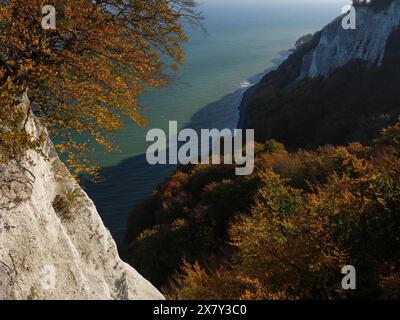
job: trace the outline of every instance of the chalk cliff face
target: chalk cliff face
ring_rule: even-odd
[[[394,125],[399,116],[400,98],[398,94],[400,85],[400,0],[377,2],[372,5],[356,7],[356,30],[345,30],[342,26],[343,14],[311,37],[301,37],[295,50],[276,70],[266,75],[259,84],[248,92],[240,108],[241,118],[239,124],[241,128],[255,128],[255,139],[260,142],[272,139],[282,142],[290,149],[313,148],[326,144],[341,145],[356,141],[367,143],[377,136],[383,128]]]
[[[313,78],[319,76],[326,76],[333,70],[343,66],[352,60],[359,59],[368,62],[369,65],[381,63],[385,53],[385,49],[388,38],[393,31],[400,26],[400,1],[395,0],[385,9],[378,11],[373,10],[371,7],[356,7],[356,16],[357,26],[355,30],[345,30],[342,26],[342,20],[343,16],[336,19],[323,29],[318,45],[310,52],[304,56],[300,79],[303,79],[308,77]]]
[[[0,166],[0,299],[163,299],[162,295],[146,280],[131,267],[119,259],[115,243],[99,216],[93,203],[82,189],[71,177],[67,169],[60,160],[44,128],[31,115],[26,125],[27,131],[36,136],[44,132],[47,137],[42,150],[47,159],[36,152],[29,152],[29,156],[33,163],[24,162],[20,163],[12,162]],[[29,109],[29,102],[26,95],[22,98],[21,107],[25,110]]]

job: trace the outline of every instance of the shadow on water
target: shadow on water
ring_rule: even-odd
[[[115,166],[104,168],[101,173],[104,181],[95,184],[87,181],[84,183],[85,189],[94,202],[105,224],[110,230],[117,243],[122,243],[128,218],[134,207],[141,203],[157,186],[168,178],[176,169],[176,165],[160,165],[152,166],[147,163],[145,153],[125,160]],[[225,128],[235,128],[238,122],[239,114],[239,108],[244,92],[252,85],[257,83],[272,68],[251,78],[247,81],[245,86],[227,95],[216,101],[209,104],[194,114],[186,127],[197,130],[202,129],[210,129],[215,128],[221,130]]]

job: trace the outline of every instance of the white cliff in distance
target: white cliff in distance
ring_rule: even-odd
[[[314,78],[320,76],[327,76],[332,71],[343,66],[352,60],[359,59],[368,62],[369,65],[380,64],[384,56],[387,41],[391,33],[400,26],[400,1],[394,0],[387,8],[377,11],[368,6],[356,7],[356,30],[349,29],[347,30],[342,27],[342,22],[343,16],[336,19],[322,30],[322,32],[319,43],[310,53],[304,56],[303,61],[300,79],[308,78]]]

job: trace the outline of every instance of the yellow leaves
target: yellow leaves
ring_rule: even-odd
[[[139,114],[136,108],[130,110],[128,114],[129,118],[131,119],[138,124],[144,126],[149,124],[149,122],[143,117]]]
[[[181,38],[182,41],[187,42],[189,41],[189,37],[186,35],[182,35]]]
[[[102,137],[98,134],[97,134],[95,139],[99,144],[104,146],[105,147],[107,151],[109,151],[113,149],[113,145],[112,143],[107,141],[104,137]]]
[[[178,65],[185,57],[180,43],[187,39],[182,30],[181,19],[185,13],[194,21],[198,18],[189,2],[178,5],[172,8],[167,1],[155,0],[150,4],[146,1],[135,1],[135,5],[126,5],[126,1],[116,0],[104,6],[85,0],[54,0],[52,3],[57,9],[57,28],[55,32],[44,31],[41,26],[43,0],[9,0],[0,6],[0,56],[6,60],[0,64],[0,80],[8,71],[9,79],[0,84],[2,98],[9,92],[8,100],[3,99],[2,103],[12,101],[12,97],[29,88],[31,102],[41,108],[36,109],[36,114],[50,129],[63,139],[67,136],[71,139],[77,134],[90,134],[95,142],[111,151],[110,134],[123,127],[122,115],[142,125],[147,124],[137,105],[137,96],[152,87],[158,87],[165,84],[164,66],[160,58],[160,53],[167,54],[174,60],[173,69],[178,71]],[[85,150],[67,143],[58,145],[60,151],[68,153],[70,157],[68,163],[80,172],[84,170],[72,153],[84,154]],[[18,93],[10,89],[10,83],[22,86]],[[2,120],[8,116],[4,112],[0,113]],[[28,148],[28,144],[21,144],[21,148]],[[7,66],[12,70],[7,70],[3,65]]]

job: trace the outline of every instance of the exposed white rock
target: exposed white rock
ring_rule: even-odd
[[[35,165],[24,162],[19,164],[15,162],[0,166],[0,299],[163,299],[162,295],[146,280],[131,267],[119,259],[115,242],[101,220],[93,203],[82,189],[71,177],[67,169],[60,160],[45,130],[32,115],[27,122],[27,131],[37,136],[43,131],[47,137],[42,151],[49,159],[45,160],[38,152],[28,152]],[[25,110],[30,106],[26,94],[20,106]]]
[[[356,59],[360,59],[366,61],[370,65],[377,63],[380,64],[384,56],[387,41],[392,31],[399,27],[400,23],[400,1],[395,0],[384,10],[377,12],[369,7],[356,7],[357,22],[357,26],[355,30],[344,30],[341,23],[343,16],[336,19],[323,29],[319,44],[308,54],[304,56],[300,79],[308,77],[313,78],[319,76],[326,76],[333,70],[343,66],[350,61]]]

